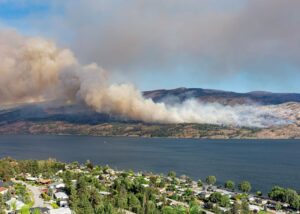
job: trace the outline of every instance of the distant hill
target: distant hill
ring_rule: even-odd
[[[294,93],[274,93],[261,91],[257,91],[245,93],[239,93],[227,91],[216,90],[197,88],[176,88],[178,89],[167,90],[161,89],[163,90],[144,91],[144,97],[153,99],[156,102],[181,102],[188,99],[193,98],[203,102],[216,102],[227,105],[244,104],[248,104],[255,103],[265,105],[273,105],[280,104],[288,102],[300,102],[300,94]]]
[[[51,103],[36,103],[32,104],[28,104],[0,110],[0,125],[20,121],[42,122],[43,121],[62,121],[80,124],[90,124],[90,125],[107,122],[119,122],[134,123],[138,121],[129,120],[125,118],[120,118],[114,115],[98,113],[83,105],[67,105],[63,106]],[[176,88],[178,89],[166,90],[162,89],[160,90],[146,91],[143,93],[144,97],[153,99],[156,102],[176,103],[184,101],[191,98],[196,99],[202,102],[217,102],[225,105],[248,104],[256,103],[264,105],[277,105],[290,102],[300,102],[300,94],[292,93],[280,93],[260,92],[238,93],[225,91],[195,88]]]
[[[202,102],[217,102],[226,105],[249,104],[257,103],[263,105],[263,108],[273,109],[283,118],[294,122],[286,125],[263,128],[257,128],[235,127],[207,124],[152,124],[120,118],[114,115],[98,113],[83,105],[53,105],[53,103],[42,103],[30,104],[7,108],[0,107],[0,134],[71,134],[105,136],[132,136],[155,137],[176,137],[199,138],[296,138],[300,138],[300,94],[290,93],[281,93],[259,92],[239,93],[215,90],[191,88],[179,88],[171,90],[157,90],[144,92],[144,97],[153,99],[156,102],[164,102],[168,103],[181,102],[191,98],[196,99]]]

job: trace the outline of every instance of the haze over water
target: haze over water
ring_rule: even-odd
[[[222,184],[229,179],[233,180],[237,183],[243,180],[247,180],[251,182],[253,190],[260,190],[266,193],[270,190],[273,185],[279,185],[300,190],[300,172],[299,168],[300,156],[300,140],[209,140],[187,139],[145,138],[111,137],[69,136],[29,136],[18,135],[16,136],[0,136],[0,158],[9,156],[18,159],[45,159],[49,157],[68,162],[76,161],[83,162],[90,159],[94,164],[107,165],[120,169],[129,169],[145,171],[149,171],[157,173],[166,173],[172,170],[176,171],[177,175],[185,174],[191,177],[195,180],[201,178],[203,181],[207,175],[214,175],[218,178],[218,183]]]

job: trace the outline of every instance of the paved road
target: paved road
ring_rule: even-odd
[[[36,207],[44,207],[46,206],[43,199],[40,197],[41,193],[41,191],[40,187],[34,186],[31,185],[25,182],[21,181],[19,181],[15,180],[14,182],[23,184],[24,185],[31,191],[33,195],[34,203],[33,208]]]

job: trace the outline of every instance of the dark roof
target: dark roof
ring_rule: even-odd
[[[32,212],[36,209],[38,209],[42,212],[40,213],[45,213],[49,210],[51,209],[44,207],[33,207],[35,208],[30,208],[30,212]]]

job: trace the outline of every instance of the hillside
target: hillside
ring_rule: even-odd
[[[144,96],[152,99],[158,102],[182,102],[189,98],[193,98],[205,103],[216,102],[228,105],[236,105],[254,103],[258,103],[262,104],[259,108],[274,112],[288,123],[263,128],[243,127],[238,127],[208,124],[159,124],[145,123],[138,121],[134,121],[112,115],[103,114],[95,112],[85,106],[79,105],[68,105],[64,106],[47,103],[32,104],[4,109],[0,110],[0,134],[70,134],[83,135],[106,136],[131,136],[154,137],[171,137],[194,138],[300,138],[300,94],[280,94],[264,92],[237,93],[213,90],[178,88],[180,89],[150,91],[144,92]]]
[[[294,93],[274,93],[261,91],[257,91],[245,93],[239,93],[226,91],[216,90],[197,88],[176,88],[178,89],[167,90],[163,90],[145,91],[144,96],[152,99],[156,102],[181,102],[190,98],[194,98],[202,102],[208,102],[210,103],[215,102],[227,105],[246,104],[250,104],[255,103],[263,105],[275,105],[290,102],[300,102],[300,94]]]

